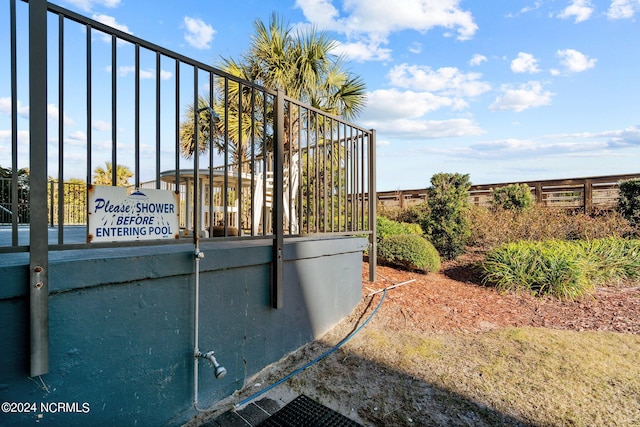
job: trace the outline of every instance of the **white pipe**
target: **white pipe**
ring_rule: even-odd
[[[200,251],[199,247],[196,243],[196,247],[194,252],[195,260],[195,287],[194,291],[195,295],[194,300],[194,368],[193,376],[194,386],[193,394],[194,393],[193,401],[194,407],[197,411],[201,411],[198,407],[198,381],[199,353],[200,355],[199,346],[199,295],[200,297],[199,268],[200,260],[204,257],[204,253]]]
[[[416,279],[412,279],[410,280],[393,285],[377,291],[372,292],[367,295],[367,297],[370,296],[392,289],[411,283],[416,281]]]

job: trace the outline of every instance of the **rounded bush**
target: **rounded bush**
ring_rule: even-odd
[[[393,266],[411,271],[434,272],[439,271],[441,264],[440,257],[434,246],[428,241],[422,237],[414,234],[408,234],[404,235],[390,235],[380,240],[377,249],[377,258],[379,263]]]
[[[419,224],[415,224],[395,221],[382,216],[378,216],[376,226],[376,236],[378,242],[384,238],[393,235],[402,235],[413,234],[421,236],[423,232]]]

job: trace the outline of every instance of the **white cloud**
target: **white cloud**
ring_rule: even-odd
[[[155,79],[156,70],[150,69],[144,70],[142,68],[140,71],[140,79]],[[127,75],[135,72],[135,66],[120,66],[118,69],[118,74],[123,77]],[[170,79],[173,75],[173,73],[165,70],[160,70],[160,80],[166,80]],[[110,67],[110,66],[106,68],[110,71]]]
[[[586,70],[594,67],[597,61],[598,60],[590,58],[579,51],[572,49],[566,49],[564,50],[557,50],[556,56],[560,58],[560,61],[565,68],[569,72],[582,72]]]
[[[65,140],[65,142],[71,145],[76,146],[84,146],[86,145],[87,137],[86,133],[80,130],[70,133]]]
[[[474,54],[469,63],[472,66],[477,66],[484,62],[487,62],[488,60],[486,56],[479,54]]]
[[[619,130],[589,133],[590,132],[567,134],[545,135],[532,139],[519,139],[513,138],[501,140],[488,141],[471,145],[466,155],[475,158],[512,158],[562,156],[568,155],[575,156],[579,155],[587,157],[597,156],[617,150],[628,148],[640,147],[640,127],[637,126]]]
[[[337,43],[332,52],[334,54],[348,57],[350,60],[359,61],[370,61],[374,60],[379,61],[391,60],[391,50],[383,47],[379,44],[370,42],[366,43],[361,41],[360,42],[346,43]]]
[[[418,54],[422,52],[422,44],[417,42],[414,42],[408,49],[410,53]]]
[[[516,73],[536,73],[541,72],[537,64],[537,60],[532,54],[521,52],[519,52],[517,57],[511,63],[511,70]]]
[[[628,19],[633,17],[636,12],[640,12],[640,0],[612,0],[610,7],[607,13],[608,18],[613,19]]]
[[[428,92],[400,91],[396,89],[388,90],[376,90],[367,95],[368,104],[363,116],[363,120],[376,120],[387,121],[402,118],[417,118],[435,110],[453,105],[453,100],[449,98],[438,96]]]
[[[17,133],[17,140],[19,144],[24,145],[29,145],[29,131],[25,130],[19,130]],[[4,141],[11,142],[12,134],[11,130],[0,130],[0,141]],[[0,147],[1,148],[7,147],[10,150],[10,145],[4,144]],[[7,153],[9,156],[11,155]]]
[[[531,11],[539,9],[542,5],[542,1],[535,1],[533,6],[527,6],[521,9],[520,12],[521,13],[527,13]]]
[[[73,5],[86,12],[92,11],[95,6],[101,6],[109,8],[114,8],[120,5],[121,0],[67,0],[67,2]]]
[[[92,121],[92,127],[94,130],[101,131],[110,131],[111,129],[111,124],[112,123],[101,120],[96,119]]]
[[[388,74],[389,80],[391,84],[398,87],[407,88],[423,91],[438,92],[444,95],[475,97],[492,89],[488,83],[481,81],[482,74],[473,72],[467,73],[462,72],[455,67],[444,67],[434,70],[427,66],[420,66],[414,65],[402,64],[392,68]]]
[[[123,24],[119,24],[114,17],[108,15],[100,14],[93,14],[92,18],[97,21],[103,24],[111,27],[126,33],[133,35],[133,32],[129,30],[127,26]],[[110,42],[112,37],[106,34],[101,37],[106,42]]]
[[[462,10],[459,6],[460,0],[441,0],[437,1],[423,0],[404,0],[401,7],[389,7],[388,0],[353,0],[345,2],[344,9],[346,16],[341,18],[338,10],[328,0],[296,0],[296,6],[300,8],[307,19],[320,27],[347,33],[363,33],[378,34],[385,37],[392,32],[406,30],[413,30],[424,32],[437,27],[458,31],[458,39],[465,40],[471,38],[478,29],[470,12]]]
[[[187,42],[193,47],[197,49],[208,49],[213,38],[216,32],[211,26],[207,24],[199,18],[193,18],[186,16],[184,18],[184,23],[186,30],[184,37]]]
[[[48,104],[47,107],[47,114],[49,119],[52,120],[57,121],[59,118],[59,109],[57,105],[52,104]],[[75,124],[73,120],[69,118],[65,113],[63,119],[64,124],[69,125],[73,125]]]
[[[348,41],[344,44],[350,47],[346,52],[354,54],[356,59],[378,59],[391,57],[386,50],[380,50],[380,46],[386,44],[391,33],[409,30],[417,31],[423,33],[436,28],[444,28],[448,32],[455,31],[459,40],[467,40],[473,37],[478,29],[471,13],[460,8],[460,0],[403,0],[402,7],[390,7],[387,0],[351,0],[343,3],[343,10],[338,10],[330,0],[296,0],[296,6],[301,9],[307,20],[322,29],[334,31],[347,35]],[[368,48],[374,52],[367,54],[362,51]]]
[[[568,19],[575,18],[575,23],[583,22],[589,19],[594,10],[590,0],[573,0],[571,4],[560,13],[558,15],[559,18],[564,19]]]
[[[461,119],[439,120],[418,120],[398,119],[385,122],[365,122],[365,126],[373,126],[379,132],[391,137],[409,138],[421,140],[456,137],[477,136],[485,133],[485,131],[470,119],[459,118]]]
[[[521,112],[527,109],[543,106],[551,104],[551,99],[554,94],[548,91],[544,91],[540,82],[534,81],[514,87],[509,85],[503,85],[501,89],[503,94],[497,98],[489,107],[491,111],[510,111]]]
[[[11,97],[2,97],[0,100],[0,114],[11,115]],[[29,118],[29,106],[23,106],[19,99],[17,102],[17,112],[19,116],[25,118]]]

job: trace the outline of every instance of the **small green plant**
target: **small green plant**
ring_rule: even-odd
[[[493,206],[498,208],[521,211],[531,206],[534,201],[530,188],[527,184],[511,184],[492,190],[493,200]]]
[[[439,270],[441,265],[440,257],[434,246],[424,238],[415,234],[405,234],[403,235],[390,235],[380,240],[377,248],[378,262],[411,271],[435,272]]]
[[[621,181],[619,184],[619,189],[620,193],[618,203],[618,212],[635,228],[637,233],[640,232],[640,179],[633,179],[631,180]]]
[[[441,256],[447,259],[453,259],[463,253],[471,235],[469,223],[467,217],[467,212],[470,206],[468,200],[468,192],[471,185],[468,174],[462,174],[438,173],[431,178],[431,186],[428,190],[428,197],[427,202],[429,210],[429,215],[421,225],[428,238],[437,249]]]

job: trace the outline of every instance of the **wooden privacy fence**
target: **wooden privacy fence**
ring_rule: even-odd
[[[494,184],[472,185],[469,192],[469,200],[471,204],[478,206],[490,206],[492,202],[492,190],[512,184],[528,184],[537,203],[542,206],[554,208],[583,210],[588,213],[604,210],[614,209],[617,205],[619,193],[618,185],[620,181],[631,179],[640,179],[640,174],[626,174],[594,177],[518,182],[511,182]],[[378,205],[381,209],[404,208],[426,201],[427,197],[427,189],[402,190],[377,192]]]

